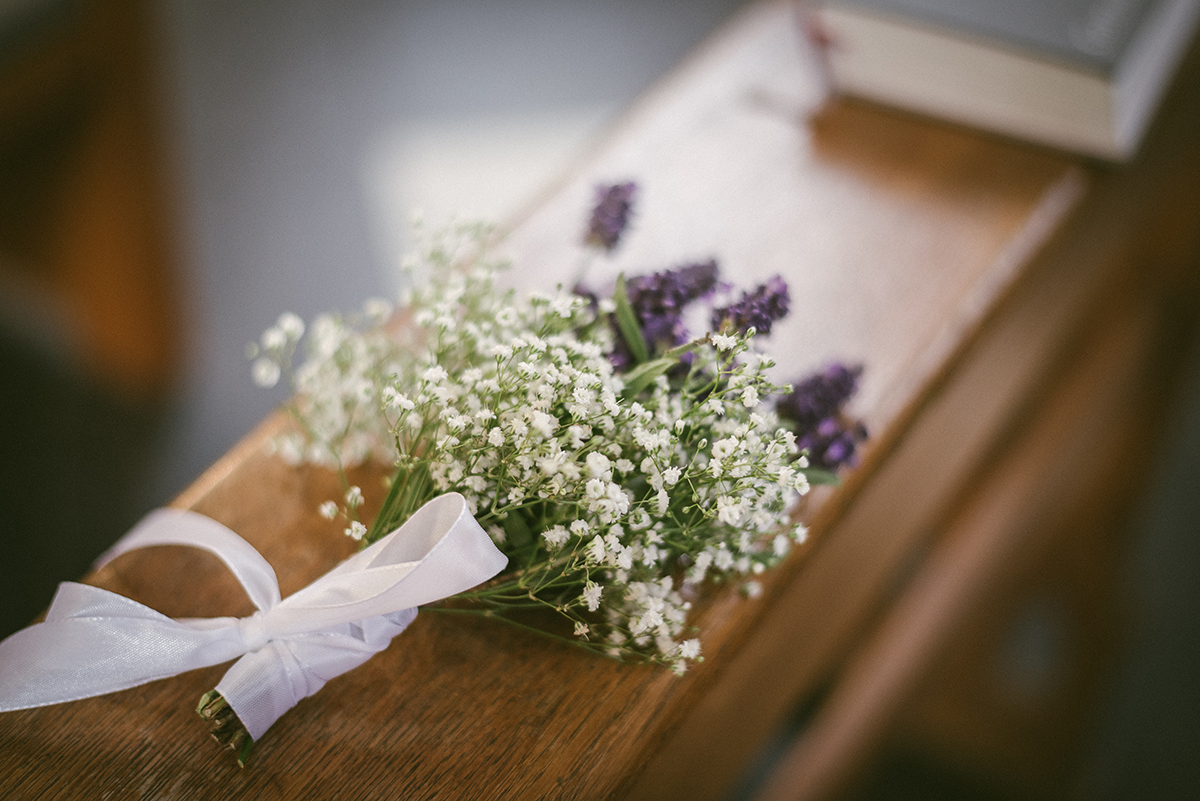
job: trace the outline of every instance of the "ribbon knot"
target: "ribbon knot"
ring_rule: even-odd
[[[465,498],[452,492],[428,502],[401,527],[346,560],[307,587],[282,600],[274,570],[251,545],[217,522],[190,511],[163,509],[151,513],[100,559],[98,566],[127,551],[153,545],[172,544],[199,547],[216,554],[235,575],[258,610],[248,617],[174,620],[128,598],[92,586],[68,582],[61,584],[44,622],[15,633],[0,643],[0,712],[52,704],[114,692],[190,670],[237,659],[216,687],[256,740],[292,705],[382,649],[414,619],[418,607],[464,591],[498,574],[508,561],[467,510]]]
[[[264,647],[270,640],[266,631],[264,615],[261,611],[257,611],[251,615],[238,620],[238,630],[247,653],[257,651]]]

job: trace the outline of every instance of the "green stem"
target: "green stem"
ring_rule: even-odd
[[[237,752],[238,767],[245,767],[254,743],[253,739],[232,708],[217,690],[213,689],[202,696],[196,710],[199,716],[210,723],[210,732],[218,744]]]

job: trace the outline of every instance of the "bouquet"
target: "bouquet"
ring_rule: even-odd
[[[255,739],[294,703],[381,650],[414,619],[418,605],[452,614],[478,614],[565,640],[607,657],[664,664],[680,674],[702,657],[700,640],[687,618],[693,597],[706,582],[736,582],[750,597],[761,591],[755,577],[781,561],[807,533],[792,513],[812,484],[835,481],[837,468],[850,462],[867,431],[843,413],[863,368],[834,364],[793,384],[776,384],[768,373],[774,362],[758,345],[790,308],[789,289],[779,276],[744,292],[722,281],[714,260],[624,279],[603,293],[582,286],[519,297],[496,283],[506,264],[491,252],[486,226],[460,225],[433,235],[420,263],[434,278],[405,297],[400,312],[384,301],[369,301],[359,315],[321,315],[310,325],[287,313],[252,348],[254,379],[267,386],[287,375],[295,391],[288,405],[297,425],[273,444],[284,460],[330,466],[342,477],[343,492],[314,511],[340,521],[364,548],[303,590],[282,598],[272,568],[249,544],[213,520],[184,510],[157,510],[121,540],[105,558],[147,545],[180,544],[209,549],[229,565],[259,611],[248,617],[175,621],[117,594],[82,584],[63,583],[45,620],[0,642],[0,712],[112,692],[176,673],[241,657],[197,707],[218,741],[235,749],[243,765]],[[584,239],[599,259],[619,246],[638,187],[624,183],[601,187]],[[348,481],[349,467],[371,460],[391,465],[381,505],[374,519],[363,519],[364,490]]]
[[[345,493],[320,505],[320,515],[345,522],[345,534],[368,545],[393,530],[430,499],[446,492],[461,492],[475,518],[510,561],[507,573],[436,608],[446,613],[479,614],[566,640],[608,657],[661,663],[680,673],[701,657],[700,641],[688,624],[689,599],[705,581],[740,582],[746,595],[758,594],[757,575],[778,563],[807,532],[788,515],[812,484],[833,482],[867,434],[861,424],[846,420],[841,410],[856,388],[861,368],[835,364],[794,384],[777,385],[767,375],[774,362],[757,344],[789,310],[789,289],[779,276],[742,293],[721,281],[715,260],[618,281],[606,297],[580,286],[521,297],[497,287],[497,274],[509,265],[489,251],[487,226],[466,223],[435,234],[421,259],[406,266],[434,277],[404,298],[398,323],[388,302],[372,299],[356,316],[322,315],[309,328],[296,315],[284,314],[250,350],[255,381],[268,387],[287,375],[295,391],[289,407],[298,427],[275,442],[278,454],[290,462],[322,464],[340,472]],[[629,220],[637,186],[625,183],[600,187],[584,240],[600,255],[614,251]],[[346,469],[369,459],[394,465],[381,510],[373,520],[360,519],[364,491],[346,480]],[[219,739],[232,740],[239,727],[218,696],[208,694],[200,713],[214,720]],[[302,339],[307,359],[296,365]]]

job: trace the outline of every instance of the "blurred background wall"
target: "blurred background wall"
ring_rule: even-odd
[[[735,9],[737,0],[626,0],[595,2],[553,0],[358,2],[194,2],[171,0],[161,10],[165,86],[182,235],[189,350],[179,407],[170,422],[163,463],[147,501],[160,501],[179,490],[256,423],[283,395],[262,392],[249,381],[244,348],[285,309],[309,318],[318,311],[356,307],[371,294],[394,294],[410,213],[420,209],[433,221],[454,214],[498,220],[518,210],[625,106]]]

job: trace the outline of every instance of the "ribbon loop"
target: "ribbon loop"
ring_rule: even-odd
[[[92,586],[63,583],[45,620],[0,641],[0,712],[58,703],[113,692],[241,656],[217,686],[255,740],[286,710],[336,676],[360,664],[382,649],[416,617],[416,607],[462,592],[498,574],[508,562],[468,511],[464,497],[450,492],[430,501],[400,527],[293,595],[281,600],[275,572],[254,548],[219,523],[192,512],[160,509],[150,514],[99,561],[100,565],[133,548],[164,544],[188,545],[212,551],[230,568],[259,610],[248,617],[174,620],[122,596]]]

